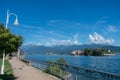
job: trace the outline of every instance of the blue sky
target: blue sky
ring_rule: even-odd
[[[50,46],[53,45],[58,45],[67,44],[65,45],[72,44],[88,44],[92,43],[101,44],[110,44],[118,46],[120,46],[120,0],[0,0],[1,5],[0,6],[0,22],[4,23],[5,25],[6,17],[6,13],[8,8],[10,12],[10,13],[14,13],[17,14],[19,21],[20,25],[16,27],[13,24],[15,17],[15,16],[10,15],[9,26],[10,30],[14,33],[18,35],[22,35],[24,38],[24,45],[27,44],[33,44]]]

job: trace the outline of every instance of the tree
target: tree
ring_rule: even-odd
[[[90,49],[86,48],[85,50],[84,48],[84,52],[83,55],[88,56],[103,56],[105,54],[112,54],[114,53],[110,50],[105,49],[101,48]]]
[[[65,64],[68,62],[63,58],[60,59],[56,62],[60,63]]]
[[[9,29],[5,29],[3,24],[0,24],[0,58],[5,50],[6,55],[7,54],[12,53],[12,52],[16,52],[21,45],[23,41],[23,40],[22,36],[18,36],[10,32]]]
[[[85,49],[83,54],[87,56],[92,55],[92,50],[88,48]]]

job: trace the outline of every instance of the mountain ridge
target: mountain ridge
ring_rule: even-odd
[[[56,54],[69,54],[74,50],[84,50],[85,48],[89,48],[93,49],[96,48],[100,48],[109,49],[116,53],[120,53],[120,46],[107,45],[97,44],[85,44],[83,45],[57,45],[51,46],[47,47],[49,46],[45,46],[31,45],[26,45],[21,47],[22,51],[23,51],[29,54],[47,54],[51,53]]]

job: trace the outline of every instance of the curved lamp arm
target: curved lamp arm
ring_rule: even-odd
[[[11,15],[14,15],[16,18],[14,22],[14,25],[17,26],[19,25],[18,18],[16,14],[14,13],[9,13],[9,10],[7,10],[7,14],[6,23],[6,30],[8,28],[9,18]]]

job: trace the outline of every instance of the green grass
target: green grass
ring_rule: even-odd
[[[12,78],[14,78],[13,74],[12,67],[8,60],[5,60],[5,68],[4,75],[0,75],[0,80],[15,80]],[[0,59],[0,70],[1,72],[2,59]]]

